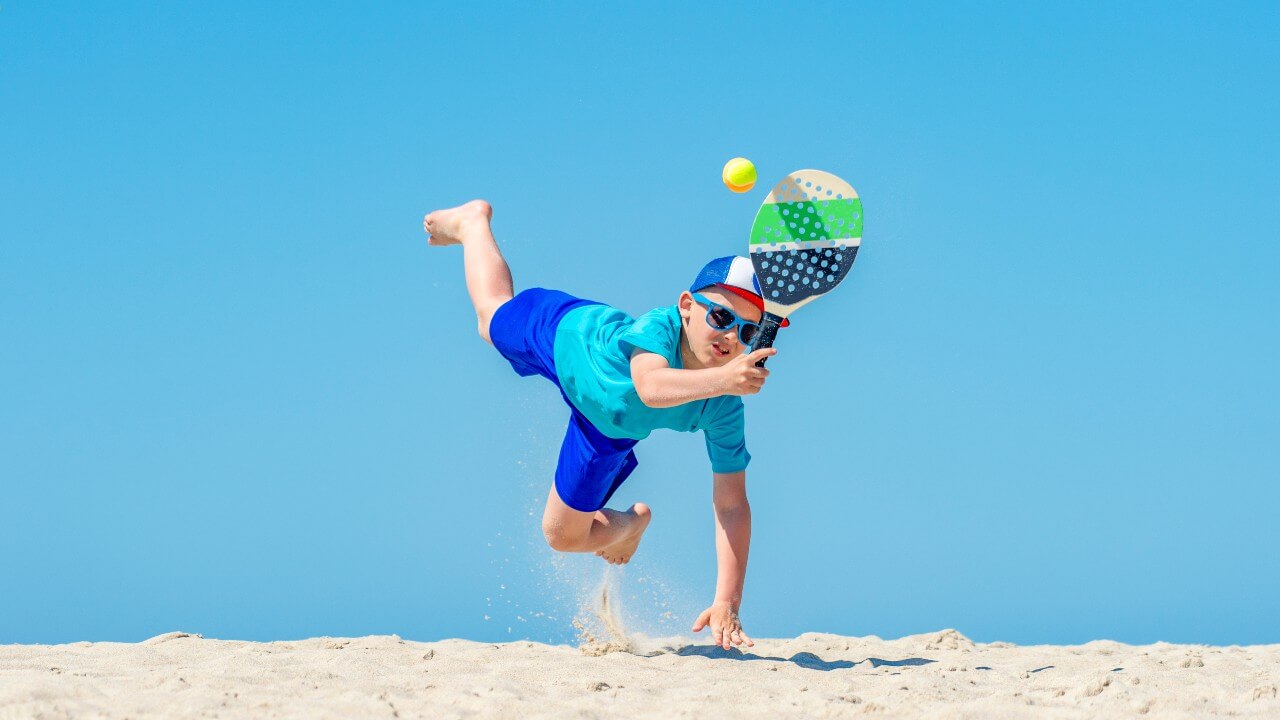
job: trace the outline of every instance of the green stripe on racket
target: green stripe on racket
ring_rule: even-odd
[[[781,323],[796,310],[831,291],[848,275],[860,247],[863,224],[862,204],[855,190],[844,180],[827,172],[805,169],[790,173],[774,187],[757,212],[750,234],[749,252],[764,300],[764,310],[760,330],[750,350],[772,347]]]

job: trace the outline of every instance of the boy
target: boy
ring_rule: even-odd
[[[741,395],[758,393],[770,372],[755,363],[777,353],[771,348],[744,353],[758,329],[763,303],[748,259],[724,257],[707,263],[689,290],[681,293],[676,306],[653,310],[636,320],[610,306],[535,287],[515,295],[510,271],[490,231],[492,210],[487,202],[476,200],[457,207],[428,213],[423,220],[430,245],[463,245],[466,285],[477,316],[479,334],[502,354],[520,375],[540,374],[557,384],[572,412],[541,527],[551,548],[563,552],[592,552],[615,565],[630,561],[652,516],[647,504],[637,502],[626,513],[603,507],[638,464],[631,448],[656,428],[704,432],[713,472],[718,574],[715,602],[694,622],[694,633],[710,625],[717,646],[752,645],[738,618],[751,531],[751,514],[745,491],[745,470],[750,458],[745,446]]]

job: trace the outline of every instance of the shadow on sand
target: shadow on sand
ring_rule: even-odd
[[[853,668],[866,662],[872,669],[884,666],[894,667],[926,665],[937,661],[925,658],[909,658],[898,660],[889,660],[871,657],[859,662],[843,660],[827,661],[812,653],[806,652],[799,652],[788,658],[758,655],[750,652],[744,652],[736,648],[725,650],[719,646],[711,645],[692,645],[679,648],[675,654],[682,656],[699,656],[711,659],[746,661],[761,660],[780,662],[790,662],[807,669],[825,671]]]

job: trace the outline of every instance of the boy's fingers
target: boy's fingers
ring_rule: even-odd
[[[709,615],[709,611],[704,611],[696,620],[692,628],[692,632],[698,632],[706,626]]]
[[[762,348],[751,352],[748,357],[753,363],[759,360],[776,354],[777,350],[772,347],[767,348]]]

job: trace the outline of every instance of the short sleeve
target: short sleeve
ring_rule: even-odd
[[[672,322],[673,307],[656,309],[646,313],[636,320],[634,324],[618,336],[618,341],[624,357],[629,358],[634,347],[658,354],[666,358],[672,367],[678,367],[679,324]]]
[[[716,415],[704,429],[707,450],[713,472],[718,473],[738,472],[746,469],[751,457],[746,448],[745,437],[745,411],[741,399],[735,396],[722,396],[716,410]]]

